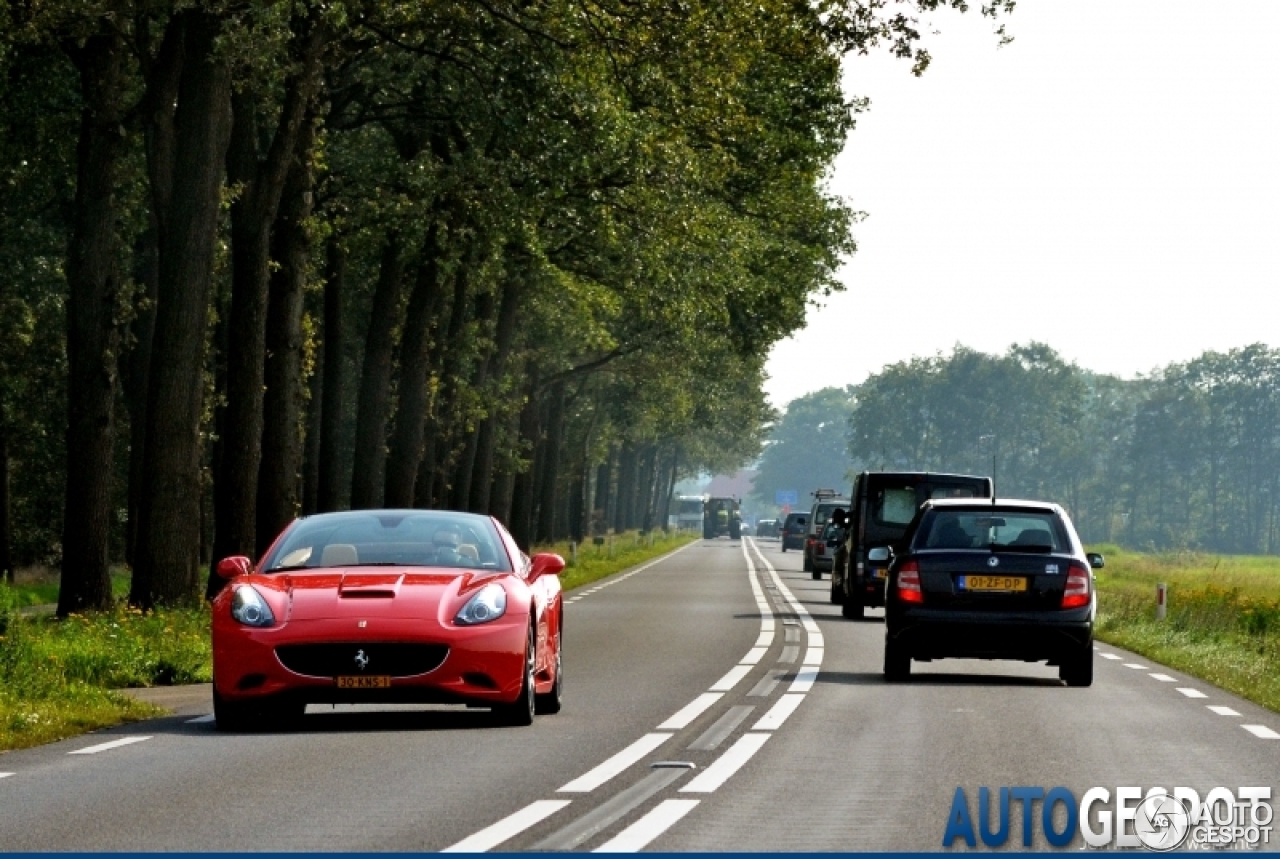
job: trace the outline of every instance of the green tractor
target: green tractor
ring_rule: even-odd
[[[703,535],[706,540],[726,535],[735,541],[741,537],[741,522],[740,501],[731,497],[705,499],[703,507]]]

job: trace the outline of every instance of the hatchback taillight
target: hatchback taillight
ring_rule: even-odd
[[[896,584],[896,595],[901,602],[920,603],[924,602],[920,581],[918,566],[915,561],[906,561],[899,569]]]
[[[1061,607],[1065,609],[1082,607],[1088,605],[1091,599],[1091,571],[1083,565],[1077,562],[1072,562],[1069,566]]]

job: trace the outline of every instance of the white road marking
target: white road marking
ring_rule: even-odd
[[[1116,654],[1110,653],[1099,653],[1103,658],[1111,660],[1119,660],[1123,658]]]
[[[208,714],[201,716],[186,720],[185,724],[198,724],[214,722],[216,718],[214,714]]]
[[[1160,673],[1150,673],[1149,676],[1161,682],[1177,682],[1176,678],[1166,674]]]
[[[751,665],[738,665],[733,668],[709,689],[713,692],[728,692],[750,672],[752,667]]]
[[[1176,690],[1185,696],[1191,698],[1207,698],[1208,696],[1204,693],[1196,689],[1187,687],[1180,687]]]
[[[152,736],[131,736],[69,752],[67,753],[72,755],[87,754],[94,754],[105,751],[152,739]]]
[[[704,693],[658,726],[658,730],[679,730],[684,728],[723,697],[723,693]]]
[[[571,781],[560,788],[558,792],[568,792],[583,793],[591,791],[608,781],[653,751],[673,735],[667,733],[649,733],[585,774]]]
[[[674,799],[664,801],[612,839],[593,851],[599,853],[624,852],[638,852],[693,810],[700,800],[686,800]]]
[[[739,664],[753,666],[759,663],[767,651],[767,647],[753,647],[744,657]]]
[[[486,852],[540,822],[570,804],[571,800],[538,800],[517,812],[441,851],[448,853],[471,852]]]
[[[1280,734],[1273,730],[1263,725],[1240,725],[1244,729],[1257,737],[1265,739],[1280,739]]]
[[[1124,666],[1132,669],[1139,670],[1147,670],[1148,666],[1136,663],[1124,663]]]
[[[757,640],[756,645],[757,648],[766,648],[770,646],[774,636],[774,632],[771,625],[771,628],[767,630],[762,629]]]
[[[824,648],[820,647],[815,647],[811,645],[807,650],[804,659],[803,664],[807,666],[820,666],[822,662],[824,654]]]
[[[788,691],[794,693],[809,692],[812,688],[818,675],[818,667],[802,667],[798,672]]]
[[[680,791],[684,793],[709,793],[713,792],[736,773],[768,740],[771,734],[761,733],[747,733],[741,737],[730,748]]]
[[[802,694],[793,694],[789,693],[783,695],[766,714],[757,721],[751,730],[758,731],[777,730],[806,697]]]
[[[1217,714],[1222,716],[1239,717],[1242,715],[1235,710],[1229,707],[1217,705],[1206,705],[1208,709]]]
[[[5,778],[10,777],[15,775],[15,773],[9,772],[0,772],[0,778]]]

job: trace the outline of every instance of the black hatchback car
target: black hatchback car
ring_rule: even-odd
[[[927,661],[948,657],[1040,661],[1059,666],[1059,677],[1070,686],[1090,686],[1093,678],[1092,636],[1096,607],[1093,569],[1103,567],[1103,556],[1085,553],[1067,514],[1059,505],[1044,502],[1003,500],[950,499],[925,501],[909,526],[904,552],[894,557],[890,547],[872,549],[868,560],[891,562],[887,584],[884,674],[889,681],[908,678],[912,660]]]
[[[781,541],[781,549],[784,553],[788,549],[803,549],[805,540],[808,521],[808,513],[789,513],[780,529]]]

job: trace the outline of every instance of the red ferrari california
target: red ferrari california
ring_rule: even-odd
[[[219,730],[242,730],[300,718],[308,703],[453,703],[488,707],[503,724],[529,725],[537,714],[559,712],[562,692],[561,639],[563,604],[558,575],[565,561],[555,554],[524,555],[504,527],[491,517],[448,510],[366,510],[315,515],[293,521],[255,565],[243,555],[221,560],[216,571],[230,581],[214,601],[212,627],[215,717]]]

